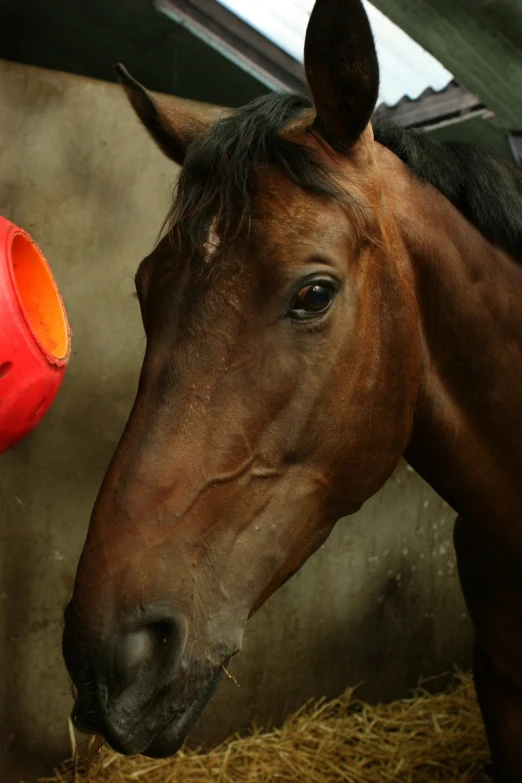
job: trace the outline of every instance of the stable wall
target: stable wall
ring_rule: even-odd
[[[67,716],[71,706],[70,686],[60,657],[61,614],[70,592],[94,499],[131,407],[144,348],[144,339],[132,280],[139,261],[151,250],[169,204],[176,168],[159,153],[133,115],[118,86],[0,61],[0,213],[30,232],[50,261],[64,296],[73,329],[73,354],[64,385],[49,415],[30,437],[0,458],[0,776],[2,783],[30,782],[68,751]],[[295,577],[272,598],[249,623],[244,649],[230,668],[242,688],[226,680],[202,718],[194,736],[211,742],[247,725],[253,719],[276,722],[311,696],[336,695],[347,685],[362,682],[361,694],[372,699],[389,699],[406,693],[419,677],[447,671],[455,663],[468,664],[470,627],[458,589],[451,539],[453,512],[403,463],[383,490],[355,516],[340,521],[331,537]],[[200,110],[216,114],[216,109],[199,105]]]

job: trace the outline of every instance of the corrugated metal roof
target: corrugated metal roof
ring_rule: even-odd
[[[381,79],[380,100],[390,106],[396,104],[404,95],[414,100],[428,88],[435,90],[443,89],[452,80],[452,75],[434,58],[376,8],[364,0],[374,33],[377,51],[381,67]],[[309,17],[315,0],[217,0],[222,4],[287,52],[297,60],[302,61],[305,32]]]
[[[480,99],[453,79],[442,90],[435,90],[429,86],[420,96],[414,99],[405,96],[394,105],[390,106],[383,104],[378,108],[376,114],[390,118],[396,123],[408,127],[429,127],[434,124],[447,123],[466,118],[479,113],[485,117],[488,113]]]

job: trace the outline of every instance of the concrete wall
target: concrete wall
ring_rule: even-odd
[[[155,148],[131,112],[117,86],[0,61],[0,213],[30,231],[53,266],[73,325],[73,354],[66,380],[53,409],[34,433],[0,459],[0,753],[1,783],[16,783],[22,775],[26,783],[68,751],[66,718],[71,706],[70,689],[60,655],[61,614],[71,587],[94,498],[131,406],[144,345],[137,302],[133,295],[133,276],[139,260],[151,249],[170,200],[174,169]],[[420,675],[431,675],[468,661],[470,630],[458,589],[451,543],[452,511],[403,463],[384,489],[357,516],[342,520],[324,547],[266,605],[250,623],[244,650],[231,669],[242,688],[226,681],[199,724],[195,737],[212,741],[248,724],[252,718],[275,721],[313,695],[335,695],[347,685],[362,681],[365,697],[388,699],[405,693]]]

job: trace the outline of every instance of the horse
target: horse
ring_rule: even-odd
[[[229,661],[240,649],[247,619],[322,545],[338,519],[354,513],[386,482],[403,456],[456,512],[454,536],[461,585],[475,632],[473,674],[498,783],[521,783],[522,772],[522,170],[466,143],[440,143],[424,133],[391,126],[374,112],[379,92],[379,70],[372,32],[361,0],[316,0],[305,40],[305,69],[311,97],[273,92],[210,122],[181,106],[173,97],[152,95],[119,65],[119,78],[136,114],[164,153],[182,167],[173,202],[158,244],[137,270],[136,286],[146,338],[146,350],[134,405],[97,497],[65,617],[62,653],[77,692],[72,721],[81,730],[100,734],[120,753],[164,757],[176,753],[217,687]]]

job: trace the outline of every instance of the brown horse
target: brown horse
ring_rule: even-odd
[[[162,756],[175,753],[219,682],[223,667],[240,648],[246,620],[325,540],[338,518],[354,512],[383,485],[403,455],[458,513],[455,536],[462,586],[476,630],[476,684],[499,782],[522,781],[522,198],[522,172],[466,145],[440,144],[421,134],[370,122],[378,94],[378,67],[371,30],[360,0],[317,0],[307,31],[304,60],[314,106],[298,95],[268,95],[210,125],[167,98],[155,98],[120,68],[120,76],[134,109],[164,153],[183,166],[166,234],[140,268],[135,279],[148,343],[135,405],[96,502],[65,623],[63,655],[79,693],[73,714],[77,727],[101,733],[120,752]]]

